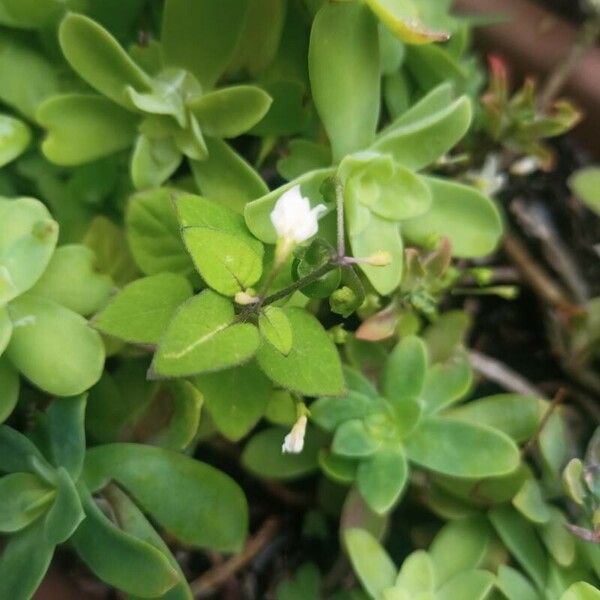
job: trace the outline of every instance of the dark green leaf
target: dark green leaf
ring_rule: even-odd
[[[291,308],[284,310],[291,326],[293,342],[291,350],[287,356],[283,355],[270,344],[264,344],[258,349],[257,358],[259,366],[275,383],[283,387],[309,396],[324,395],[338,395],[344,391],[344,382],[339,355],[333,343],[317,319],[302,309]]]
[[[194,378],[194,383],[203,395],[206,406],[217,428],[224,436],[233,441],[238,441],[248,433],[256,424],[264,413],[272,385],[265,375],[259,370],[254,362],[216,373],[202,375]]]
[[[48,508],[55,496],[55,490],[36,475],[31,473],[13,473],[0,478],[0,531],[9,533],[21,530],[40,517]]]
[[[160,448],[133,444],[111,444],[88,449],[84,474],[93,492],[112,479],[124,487],[137,501],[140,507],[151,515],[154,520],[182,542],[223,552],[238,551],[243,544],[247,530],[247,505],[242,491],[232,479],[210,466],[186,456]]]
[[[59,467],[56,472],[57,486],[54,502],[48,511],[44,519],[44,537],[47,543],[53,546],[64,542],[71,537],[79,525],[85,518],[85,516],[79,495],[74,483],[68,473],[63,467]]]
[[[193,297],[181,306],[173,318],[161,339],[151,367],[156,375],[171,377],[197,374],[221,370],[248,361],[256,352],[261,341],[256,326],[248,323],[235,323],[234,307],[230,301],[214,292],[207,290]]]

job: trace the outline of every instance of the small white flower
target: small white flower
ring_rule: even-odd
[[[303,415],[298,418],[298,419],[293,426],[289,434],[286,435],[282,446],[282,453],[291,453],[296,454],[301,453],[303,449],[307,423],[307,417]]]
[[[301,195],[300,185],[297,185],[287,191],[280,197],[271,213],[270,218],[279,238],[285,240],[289,243],[299,244],[314,236],[318,230],[318,219],[327,209],[325,205],[321,204],[311,209],[309,200]]]

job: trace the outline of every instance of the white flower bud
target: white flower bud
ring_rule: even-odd
[[[325,205],[321,204],[311,209],[309,200],[301,195],[300,185],[297,185],[287,191],[280,197],[271,213],[270,218],[279,238],[294,244],[302,243],[316,234],[318,230],[318,219],[327,209]]]
[[[282,448],[282,453],[291,453],[296,454],[301,453],[303,449],[307,423],[307,419],[306,415],[301,415],[293,426],[290,432],[285,436]]]

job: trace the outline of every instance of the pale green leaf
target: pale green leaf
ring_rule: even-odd
[[[59,29],[59,39],[63,54],[73,69],[89,84],[100,93],[127,108],[131,106],[126,94],[126,87],[130,86],[139,91],[150,91],[151,85],[150,78],[133,61],[110,33],[95,21],[81,14],[70,13],[63,20]]]
[[[430,211],[423,215],[403,222],[402,227],[403,234],[410,242],[432,248],[442,237],[448,238],[452,245],[453,255],[459,257],[477,257],[486,255],[493,251],[497,245],[502,234],[502,222],[498,211],[493,202],[474,188],[452,182],[430,177],[425,177],[432,193],[433,201]]]
[[[4,422],[10,415],[16,406],[19,397],[20,387],[20,379],[18,373],[7,359],[0,358],[0,423]]]
[[[47,268],[31,290],[32,294],[40,295],[84,316],[88,316],[100,308],[108,298],[113,286],[112,279],[96,270],[96,258],[92,250],[86,246],[78,244],[69,244],[57,248],[53,255]]]
[[[472,478],[472,479],[504,475],[516,470],[520,457],[518,449],[514,442],[503,433],[488,427],[459,421],[432,417],[421,420],[419,426],[405,441],[407,454],[410,460],[428,469],[456,477]]]
[[[51,259],[58,237],[58,223],[52,219],[46,207],[40,202],[32,198],[21,198],[10,200],[0,198],[0,306],[31,288],[41,276]]]
[[[104,365],[105,351],[100,335],[89,327],[85,319],[79,315],[57,304],[32,295],[25,295],[10,304],[10,313],[14,328],[13,335],[6,351],[6,355],[17,369],[34,384],[50,394],[62,396],[70,396],[80,394],[98,381]]]
[[[268,111],[272,101],[269,95],[259,87],[247,85],[238,85],[224,88],[216,91],[210,92],[188,102],[188,107],[194,114],[205,135],[221,138],[231,138],[236,137],[247,131],[262,119]]]
[[[361,529],[346,529],[343,539],[355,572],[364,588],[372,598],[378,600],[385,589],[392,587],[396,576],[396,568],[385,550],[371,534]]]
[[[0,115],[0,167],[4,166],[12,161],[25,151],[31,140],[31,133],[28,127],[24,122],[7,115]]]
[[[51,97],[42,103],[37,110],[36,120],[48,131],[42,145],[42,150],[47,159],[57,164],[70,166],[83,164],[120,151],[131,146],[136,138],[137,118],[133,115],[109,100],[99,96],[80,94],[70,94]]]
[[[357,486],[362,496],[370,507],[378,514],[384,514],[390,511],[398,501],[408,481],[408,467],[405,455],[401,449],[382,448],[371,457],[360,462],[356,476]]]
[[[94,326],[103,333],[132,343],[149,344],[156,344],[169,323],[178,307],[192,296],[192,288],[187,279],[178,274],[165,272],[136,280],[123,288],[93,321]]]
[[[339,161],[347,154],[365,149],[373,140],[379,116],[380,99],[379,52],[379,40],[376,20],[367,7],[359,2],[327,3],[318,12],[312,26],[308,59],[313,99],[331,142],[334,160]]]

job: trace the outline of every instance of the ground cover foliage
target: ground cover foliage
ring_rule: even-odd
[[[561,164],[551,139],[569,131],[583,116],[567,99],[540,107],[534,82],[516,85],[500,57],[486,62],[471,50],[471,31],[485,22],[454,15],[449,0],[127,0],[0,0],[0,535],[0,598],[29,599],[52,568],[68,572],[74,586],[93,580],[100,597],[187,599],[194,597],[359,600],[589,600],[600,597],[600,437],[564,397],[526,386],[488,386],[474,371],[482,357],[471,350],[474,298],[511,306],[523,280],[502,281],[496,250],[509,238],[505,200],[513,177],[525,188]],[[566,371],[588,388],[600,338],[600,305],[595,298],[553,304],[561,318]],[[575,172],[569,184],[593,214],[597,209],[597,168]]]

